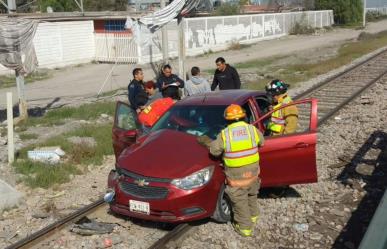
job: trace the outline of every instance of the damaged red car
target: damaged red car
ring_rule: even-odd
[[[221,158],[215,158],[210,155],[208,150],[197,142],[197,136],[206,135],[214,139],[219,132],[227,125],[223,116],[225,108],[232,103],[241,105],[246,112],[248,122],[254,125],[264,133],[273,111],[269,109],[271,102],[264,92],[245,90],[227,90],[191,96],[178,102],[162,116],[149,132],[144,133],[135,121],[136,115],[127,104],[121,102],[117,103],[113,133],[113,145],[116,158],[115,169],[111,171],[108,177],[108,192],[106,199],[112,211],[124,215],[149,220],[173,223],[184,222],[211,217],[220,223],[230,220],[232,209],[225,191],[225,177]],[[317,123],[317,99],[309,99],[294,102],[289,105],[296,105],[299,111],[299,119],[297,131],[293,134],[272,137],[265,135],[265,145],[259,150],[260,156],[262,187],[310,183],[317,182],[316,157]]]

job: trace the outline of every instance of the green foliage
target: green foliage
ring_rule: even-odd
[[[304,23],[301,23],[297,22],[292,28],[289,33],[292,35],[305,34],[311,34],[315,33],[315,28],[311,27],[311,26]]]
[[[104,155],[113,155],[111,135],[111,124],[106,125],[92,125],[84,126],[68,133],[51,138],[42,143],[31,145],[22,149],[18,153],[17,159],[13,164],[17,172],[24,175],[22,179],[29,187],[39,187],[46,188],[69,181],[69,176],[82,173],[82,167],[78,164],[85,165],[98,165],[102,164]],[[31,161],[27,159],[27,151],[39,147],[45,147],[47,146],[60,146],[66,153],[64,161],[56,165],[48,165],[43,163]],[[96,147],[91,147],[84,145],[75,145],[68,141],[67,138],[72,136],[89,137],[93,137],[97,143]]]
[[[240,14],[240,8],[237,4],[225,3],[224,3],[216,9],[215,14],[215,15],[219,16],[236,15]]]
[[[47,7],[52,7],[53,11],[56,12],[66,12],[71,11],[78,10],[78,8],[75,2],[76,1],[70,0],[39,0],[39,6],[41,11],[43,12],[47,12]]]
[[[19,136],[21,140],[28,140],[37,139],[38,137],[38,135],[33,133],[21,133]]]
[[[357,23],[362,21],[363,11],[363,5],[362,0],[315,0],[315,6],[317,10],[326,9],[333,9],[334,15],[335,23],[340,24],[346,24]]]
[[[64,107],[57,109],[52,110],[47,112],[43,117],[32,117],[27,119],[21,126],[22,127],[30,126],[41,125],[49,126],[62,124],[67,119],[90,120],[98,118],[102,114],[114,115],[115,102],[95,102],[97,103],[86,104],[76,107]]]
[[[368,11],[366,16],[366,20],[369,22],[378,21],[378,20],[387,19],[387,15],[384,14],[378,11]]]

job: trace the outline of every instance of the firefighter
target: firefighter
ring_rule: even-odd
[[[225,119],[229,122],[228,126],[220,132],[215,141],[204,141],[209,139],[208,137],[200,137],[198,142],[203,144],[203,140],[209,149],[211,154],[215,156],[219,156],[223,153],[223,158],[225,166],[225,172],[227,185],[225,190],[231,201],[234,216],[233,226],[236,232],[243,236],[247,237],[252,236],[252,230],[258,218],[257,196],[260,185],[259,172],[260,174],[259,161],[259,156],[258,147],[262,146],[264,141],[262,133],[252,125],[245,122],[246,112],[238,105],[232,104],[226,108],[224,115]]]
[[[286,134],[291,134],[296,132],[298,121],[298,110],[295,104],[276,111],[272,113],[270,122],[267,127],[271,135],[276,136]],[[292,103],[292,99],[290,97],[287,92],[289,85],[284,83],[282,80],[275,79],[268,83],[266,87],[266,91],[268,95],[272,96],[273,100],[274,106],[272,107],[274,110],[288,104]]]

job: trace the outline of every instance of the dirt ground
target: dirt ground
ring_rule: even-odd
[[[344,42],[356,38],[362,31],[376,33],[387,29],[387,20],[377,22],[368,24],[365,30],[358,30],[339,28],[335,28],[331,31],[310,36],[288,36],[275,40],[263,41],[249,47],[238,50],[231,50],[214,53],[204,56],[188,58],[186,62],[186,68],[190,68],[193,66],[199,66],[204,71],[210,69],[214,69],[214,60],[219,56],[223,56],[229,64],[233,64],[255,59],[260,59],[273,56],[291,54],[308,51],[313,54],[326,52],[321,47],[333,47],[338,46]],[[85,65],[74,67],[69,67],[54,73],[52,78],[26,85],[26,96],[30,106],[39,106],[58,105],[79,100],[85,97],[96,96],[106,79],[113,66],[110,64],[85,64]],[[118,65],[113,69],[112,77],[108,79],[102,91],[109,91],[121,88],[126,87],[131,77],[131,67],[127,65]],[[16,94],[17,94],[16,87],[10,88],[0,89],[0,110],[6,109],[6,92],[12,91],[14,94],[14,103],[17,103]],[[148,65],[144,65],[145,70],[146,80],[151,80],[154,76],[154,72]],[[178,62],[174,59],[171,63],[176,73],[178,69]]]

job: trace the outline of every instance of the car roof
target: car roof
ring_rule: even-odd
[[[242,90],[224,90],[199,94],[187,97],[182,100],[177,102],[176,105],[218,105],[243,104],[246,100],[252,96],[255,97],[266,94],[262,91],[250,90]]]

